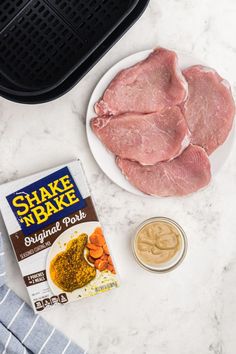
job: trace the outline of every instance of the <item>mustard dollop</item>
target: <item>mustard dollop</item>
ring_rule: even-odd
[[[166,263],[175,257],[175,256],[180,249],[182,242],[181,235],[178,229],[173,225],[163,221],[156,221],[146,225],[138,232],[135,243],[135,248],[136,254],[139,259],[142,263],[150,266],[154,266]]]

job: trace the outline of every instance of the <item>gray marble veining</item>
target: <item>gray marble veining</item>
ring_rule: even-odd
[[[94,86],[107,69],[121,59],[134,52],[160,45],[190,53],[215,68],[230,81],[236,95],[236,24],[235,20],[236,4],[235,0],[152,0],[145,14],[125,36],[70,93],[53,102],[36,106],[18,105],[0,98],[0,179],[1,183],[80,157],[84,166],[122,281],[122,285],[119,290],[56,309],[45,314],[45,318],[94,354],[234,354],[236,346],[235,326],[236,314],[236,216],[236,166],[235,162],[236,148],[235,144],[229,159],[207,189],[190,197],[181,199],[148,199],[129,194],[110,182],[96,164],[89,150],[85,132],[85,120],[87,104]],[[186,260],[178,270],[162,276],[147,273],[138,266],[133,258],[130,246],[130,240],[137,225],[147,218],[162,215],[173,218],[183,226],[189,239],[189,248]],[[8,284],[28,302],[28,297],[9,243],[4,237],[7,256]],[[5,234],[5,229],[1,221],[1,229]]]

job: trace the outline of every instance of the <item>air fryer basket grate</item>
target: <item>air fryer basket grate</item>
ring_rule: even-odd
[[[79,65],[83,62],[86,58],[106,37],[110,33],[111,29],[118,25],[122,19],[137,1],[131,0],[33,0],[29,1],[19,0],[3,0],[1,7],[1,27],[8,21],[8,25],[4,27],[0,33],[0,74],[6,78],[9,82],[24,91],[36,91],[41,92],[56,86],[62,81]],[[9,17],[3,17],[6,12]],[[11,5],[13,1],[16,5]],[[16,14],[20,9],[20,14]],[[8,7],[9,11],[5,11]]]
[[[63,94],[78,82],[89,70],[129,28],[139,18],[150,0],[1,0],[0,7],[0,95],[14,101],[25,103],[37,103],[51,100]]]
[[[2,30],[6,24],[7,25],[14,17],[30,0],[18,0],[14,1],[10,0],[1,0],[0,7],[0,30]]]
[[[40,0],[32,1],[30,8],[26,8],[22,15],[12,23],[1,33],[0,50],[1,72],[7,76],[9,80],[26,89],[28,88],[33,90],[53,85],[53,83],[58,81],[69,69],[77,63],[79,55],[84,46],[83,42],[76,35],[51,9],[50,7]]]
[[[127,11],[134,2],[129,0],[86,0],[88,1],[80,0],[73,0],[69,1],[63,0],[47,0],[67,20],[84,40],[97,41],[99,37],[106,35],[114,25],[114,21],[121,18]]]

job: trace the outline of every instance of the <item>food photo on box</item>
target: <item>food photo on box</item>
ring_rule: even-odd
[[[184,1],[164,0],[78,0],[1,0],[0,12],[0,192],[0,353],[5,354],[193,354],[206,353],[233,354],[236,343],[234,334],[236,306],[232,300],[236,295],[234,281],[236,270],[235,211],[235,93],[236,81],[234,32],[236,5],[233,0],[223,3],[218,0]]]

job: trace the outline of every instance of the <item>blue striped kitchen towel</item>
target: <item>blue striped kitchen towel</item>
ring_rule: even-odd
[[[10,289],[5,284],[5,278],[4,255],[2,239],[0,235],[0,353],[3,354],[79,354],[85,354],[84,350],[79,347],[50,325],[38,315],[35,315],[32,309],[23,301]]]

